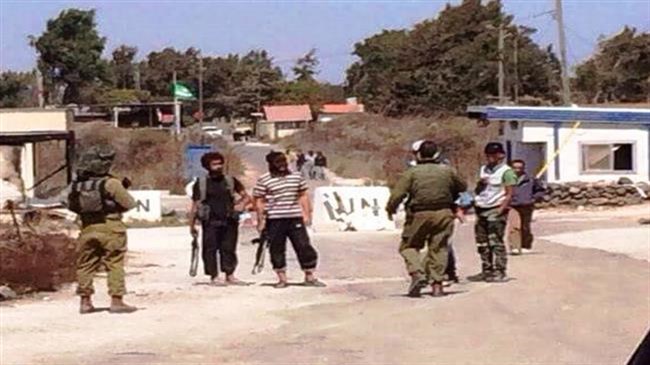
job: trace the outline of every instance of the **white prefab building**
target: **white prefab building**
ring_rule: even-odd
[[[615,181],[624,176],[634,181],[650,181],[650,109],[561,107],[529,107],[488,106],[467,108],[470,117],[486,121],[500,121],[500,137],[506,148],[509,160],[520,159],[525,160],[529,174],[535,174],[544,169],[544,176],[548,182],[594,181]]]

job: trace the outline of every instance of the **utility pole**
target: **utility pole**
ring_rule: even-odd
[[[141,80],[140,65],[139,63],[135,63],[134,79],[135,85],[135,89],[139,91],[141,90]]]
[[[504,58],[504,42],[505,34],[503,24],[499,24],[498,49],[498,96],[499,104],[502,105],[505,103],[505,91],[504,93],[505,85]]]
[[[40,108],[44,108],[44,103],[45,105],[44,98],[43,76],[40,70],[41,69],[36,68],[35,74],[36,76],[36,87],[38,106]]]
[[[514,100],[515,104],[518,104],[519,100],[519,86],[518,63],[518,33],[514,34],[513,51],[514,74]]]
[[[199,69],[198,76],[199,82],[198,81],[199,104],[199,125],[201,132],[201,142],[203,139],[203,114],[204,110],[203,107],[203,59],[202,55],[199,55]]]
[[[571,95],[569,77],[568,73],[567,58],[566,42],[562,6],[562,0],[555,0],[555,17],[557,22],[558,28],[558,33],[560,52],[560,58],[562,70],[562,97],[564,105],[571,105]]]

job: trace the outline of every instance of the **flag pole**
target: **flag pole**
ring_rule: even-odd
[[[176,93],[177,85],[177,75],[176,71],[173,71],[173,88],[172,86],[173,94],[174,112],[175,134],[180,135],[180,105],[179,105]]]

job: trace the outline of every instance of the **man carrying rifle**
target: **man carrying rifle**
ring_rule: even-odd
[[[325,285],[316,278],[315,274],[318,258],[317,252],[311,243],[306,227],[311,224],[311,216],[312,212],[307,190],[307,183],[300,173],[293,173],[289,170],[287,158],[282,152],[272,152],[266,156],[270,172],[260,177],[253,191],[258,218],[258,230],[261,234],[265,229],[268,236],[271,260],[272,265],[278,277],[276,288],[286,288],[288,284],[286,272],[286,244],[287,238],[291,241],[302,270],[305,275],[304,286],[321,287]]]
[[[197,179],[193,186],[192,201],[192,206],[190,214],[190,232],[194,238],[198,235],[197,221],[201,220],[202,228],[202,254],[205,275],[210,276],[211,284],[219,286],[227,285],[245,285],[245,283],[237,279],[234,274],[238,262],[236,251],[239,223],[239,213],[251,200],[242,183],[234,177],[224,174],[224,156],[217,152],[210,152],[203,155],[201,159],[202,166],[208,171],[208,175]],[[219,280],[219,268],[225,275],[225,283]],[[219,265],[216,259],[219,255]],[[237,201],[235,194],[240,197]]]

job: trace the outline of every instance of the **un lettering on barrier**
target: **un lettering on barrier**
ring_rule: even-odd
[[[154,221],[159,221],[162,217],[162,192],[155,190],[143,190],[139,191],[129,191],[136,201],[136,207],[125,213],[123,217],[127,220]]]
[[[314,229],[318,231],[370,231],[393,230],[397,229],[394,221],[389,220],[385,208],[390,195],[389,189],[385,187],[318,187],[314,193],[314,214],[313,221]]]

